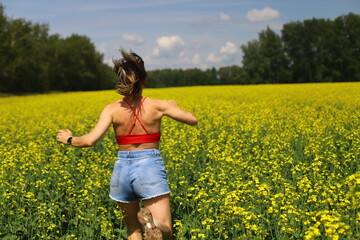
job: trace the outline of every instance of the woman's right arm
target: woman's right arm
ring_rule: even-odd
[[[161,107],[163,114],[175,120],[179,121],[192,126],[197,125],[198,121],[194,114],[188,111],[186,111],[178,107],[175,100],[162,100]]]
[[[57,135],[56,137],[58,142],[65,143],[63,144],[71,144],[72,146],[79,147],[87,147],[94,146],[99,139],[104,135],[112,123],[112,109],[111,104],[108,104],[103,110],[100,115],[98,122],[94,128],[88,133],[84,135],[77,137],[73,136],[71,131],[67,129],[61,130],[59,130]],[[71,136],[73,140],[69,143],[68,140]]]

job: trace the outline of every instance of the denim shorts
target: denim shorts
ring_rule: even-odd
[[[116,201],[126,203],[149,199],[166,194],[170,193],[169,185],[168,185],[164,163],[159,151],[156,149],[143,149],[145,150],[127,151],[119,151],[110,182],[110,198]]]

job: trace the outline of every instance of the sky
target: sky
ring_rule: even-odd
[[[74,34],[86,35],[104,57],[104,62],[112,66],[112,59],[120,58],[119,49],[131,50],[143,57],[147,70],[171,68],[176,69],[199,68],[203,69],[233,65],[241,65],[243,55],[240,46],[254,39],[258,39],[258,34],[268,26],[280,35],[282,27],[286,23],[315,18],[332,19],[350,13],[360,14],[360,0],[254,0],[136,0],[132,1],[114,0],[19,0],[0,0],[5,9],[5,15],[12,18],[23,18],[34,23],[49,24],[50,34],[58,34],[65,38]]]

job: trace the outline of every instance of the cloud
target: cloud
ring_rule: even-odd
[[[90,3],[83,7],[83,6],[79,7],[80,12],[81,11],[99,11],[112,10],[117,9],[115,10],[128,9],[140,9],[150,7],[160,7],[170,5],[185,3],[193,1],[191,0],[175,0],[171,1],[150,1],[146,2],[138,1],[140,2],[135,1],[125,4],[119,0],[118,3],[111,3],[111,1],[109,1],[110,3],[105,2],[100,4],[92,4]]]
[[[222,54],[235,54],[237,51],[238,50],[234,43],[230,42],[227,42],[225,46],[221,47],[220,52]]]
[[[193,65],[194,66],[198,67],[202,69],[207,69],[208,67],[202,60],[199,54],[197,52],[193,57],[191,61],[191,62]]]
[[[124,34],[122,38],[124,39],[122,40],[124,40],[131,43],[140,44],[144,42],[144,38],[143,38],[140,36],[136,34]]]
[[[214,63],[218,63],[222,61],[223,59],[223,57],[222,56],[218,56],[213,53],[210,53],[207,58],[206,61],[209,62]]]
[[[104,59],[103,62],[104,63],[111,67],[113,67],[114,66],[113,59],[111,58],[107,59]]]
[[[157,43],[160,48],[162,49],[171,50],[176,48],[181,47],[185,45],[184,41],[182,40],[180,36],[176,35],[171,35],[173,36],[164,36],[157,39]]]
[[[225,45],[220,48],[219,54],[211,53],[208,56],[206,60],[207,62],[214,63],[218,63],[222,62],[224,63],[228,63],[234,60],[238,51],[238,50],[234,43],[230,42],[227,42]]]
[[[223,12],[220,12],[218,17],[219,19],[220,20],[225,21],[229,21],[230,20],[230,16],[227,14]]]
[[[176,35],[171,35],[173,36],[164,36],[160,37],[156,40],[157,44],[157,47],[153,49],[153,51],[152,55],[156,57],[164,57],[173,56],[179,54],[181,54],[181,52],[185,45],[185,43],[180,36]]]
[[[266,7],[261,10],[255,9],[253,9],[248,12],[246,17],[249,21],[254,22],[261,21],[265,21],[274,19],[279,18],[280,14],[279,11],[276,10],[269,7]]]
[[[231,19],[229,15],[223,12],[219,12],[217,16],[215,16],[200,20],[193,23],[194,26],[200,26],[207,25],[218,22],[225,21],[229,21]]]
[[[200,56],[198,55],[200,54],[195,54],[192,60],[192,62],[194,65],[198,65],[202,63],[201,60]]]
[[[180,57],[184,57],[186,54],[186,52],[184,51],[181,52],[177,55]]]

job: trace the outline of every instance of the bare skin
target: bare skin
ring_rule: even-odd
[[[100,138],[104,135],[112,124],[116,135],[117,136],[126,135],[128,132],[133,122],[133,115],[131,110],[125,102],[121,99],[106,106],[102,111],[97,124],[90,132],[82,136],[72,138],[72,146],[79,147],[90,147],[95,145]],[[161,100],[148,98],[144,101],[142,109],[139,115],[141,121],[147,129],[149,133],[156,133],[160,132],[161,117],[166,116],[192,126],[197,124],[198,122],[197,118],[190,112],[180,109],[174,100]],[[158,149],[160,143],[148,143],[124,145],[119,145],[119,150],[126,151],[146,149],[154,148]],[[72,136],[72,132],[67,129],[59,130],[57,136],[57,140],[67,145],[67,139]],[[145,133],[141,126],[137,123],[134,128],[132,134],[141,134]],[[130,103],[135,110],[139,107],[142,97]]]
[[[106,106],[102,111],[97,124],[90,132],[82,136],[77,137],[72,137],[72,132],[69,129],[59,130],[57,136],[57,141],[66,144],[69,137],[73,138],[71,145],[77,147],[87,147],[94,146],[112,125],[114,129],[116,136],[120,136],[129,134],[129,130],[134,121],[134,116],[129,106],[121,99]],[[192,113],[179,108],[174,100],[162,100],[147,98],[143,103],[139,116],[140,120],[143,124],[149,133],[156,133],[160,132],[161,119],[164,115],[178,121],[192,126],[197,124],[198,120]],[[152,215],[163,235],[163,239],[171,239],[172,233],[172,228],[170,208],[170,196],[167,194],[147,200],[143,200],[143,204],[151,211]],[[124,214],[128,232],[128,240],[142,240],[142,228],[137,218],[137,213],[139,210],[139,202],[127,203],[117,202]],[[129,151],[145,149],[159,148],[159,142],[153,143],[146,143],[136,144],[118,145],[119,151]],[[143,97],[141,96],[133,101],[127,100],[132,106],[136,113]],[[131,134],[142,134],[146,133],[137,121]]]
[[[147,200],[143,200],[144,206],[148,208],[152,213],[153,217],[157,223],[159,228],[163,235],[163,239],[171,239],[172,233],[172,227],[170,207],[170,198],[169,194],[164,195]],[[136,216],[138,211],[140,210],[139,206],[139,202],[125,203],[118,202],[118,204],[122,210],[125,217],[125,222],[127,226],[128,235],[128,239],[135,240],[142,240],[142,227]]]

